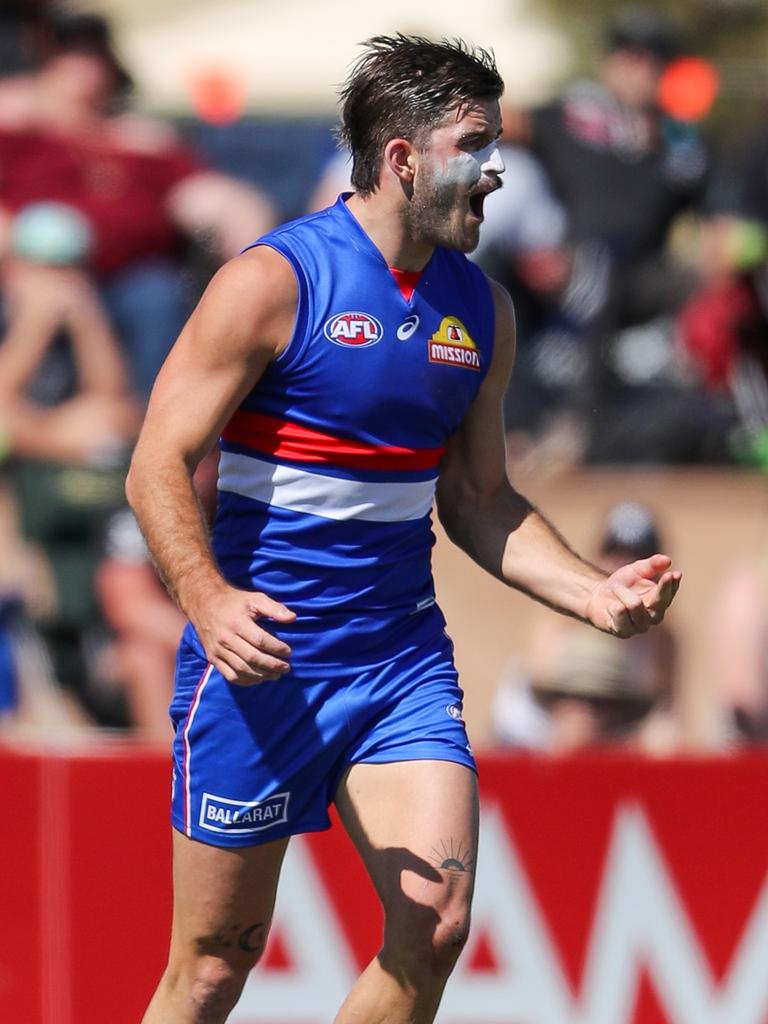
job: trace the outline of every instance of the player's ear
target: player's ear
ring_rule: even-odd
[[[396,138],[391,140],[386,144],[384,152],[384,164],[404,184],[412,183],[415,173],[416,166],[415,149],[411,142],[402,138]]]

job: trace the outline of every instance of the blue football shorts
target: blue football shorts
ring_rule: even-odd
[[[230,684],[208,662],[194,631],[187,629],[178,652],[174,696],[170,711],[175,728],[172,813],[172,826],[190,837],[214,846],[248,847],[298,833],[324,830],[330,826],[328,807],[345,772],[354,763],[382,763],[429,759],[457,762],[476,770],[462,715],[462,694],[453,660],[453,644],[442,629],[433,636],[370,663],[315,671],[293,669],[281,679],[248,686]]]

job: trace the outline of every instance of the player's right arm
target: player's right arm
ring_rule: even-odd
[[[231,260],[214,277],[158,375],[126,483],[126,493],[166,586],[195,627],[211,664],[229,681],[247,684],[281,676],[288,668],[290,649],[258,624],[264,616],[280,622],[293,621],[294,613],[262,593],[237,590],[221,576],[210,547],[204,519],[191,479],[202,457],[212,448],[226,423],[266,368],[288,343],[293,332],[297,305],[297,284],[288,263],[271,248],[259,247]]]

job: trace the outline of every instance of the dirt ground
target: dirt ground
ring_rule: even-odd
[[[684,581],[668,620],[681,640],[680,706],[687,743],[692,749],[706,748],[713,741],[716,713],[716,682],[709,674],[707,634],[712,618],[713,601],[722,577],[737,561],[762,559],[768,566],[768,477],[760,474],[717,470],[577,470],[544,479],[516,479],[517,488],[540,507],[579,551],[591,558],[604,513],[616,500],[633,499],[647,503],[657,515],[666,540],[667,551],[684,573]],[[434,561],[438,595],[456,648],[456,658],[466,696],[465,714],[472,741],[478,748],[488,743],[490,735],[490,702],[509,656],[524,649],[535,616],[554,614],[486,575],[448,541],[438,526]]]

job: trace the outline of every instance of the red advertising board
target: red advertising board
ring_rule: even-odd
[[[472,935],[446,992],[439,1024],[766,1024],[768,1020],[768,830],[763,819],[768,800],[768,756],[656,762],[604,755],[556,761],[500,756],[480,759],[483,817]],[[0,1021],[14,1024],[137,1024],[165,959],[170,914],[169,765],[165,757],[123,748],[79,757],[0,753],[6,825],[1,864]],[[252,975],[231,1024],[327,1024],[358,971],[378,949],[382,919],[366,877],[339,826],[329,832],[294,841],[286,861],[272,936],[264,961]]]

